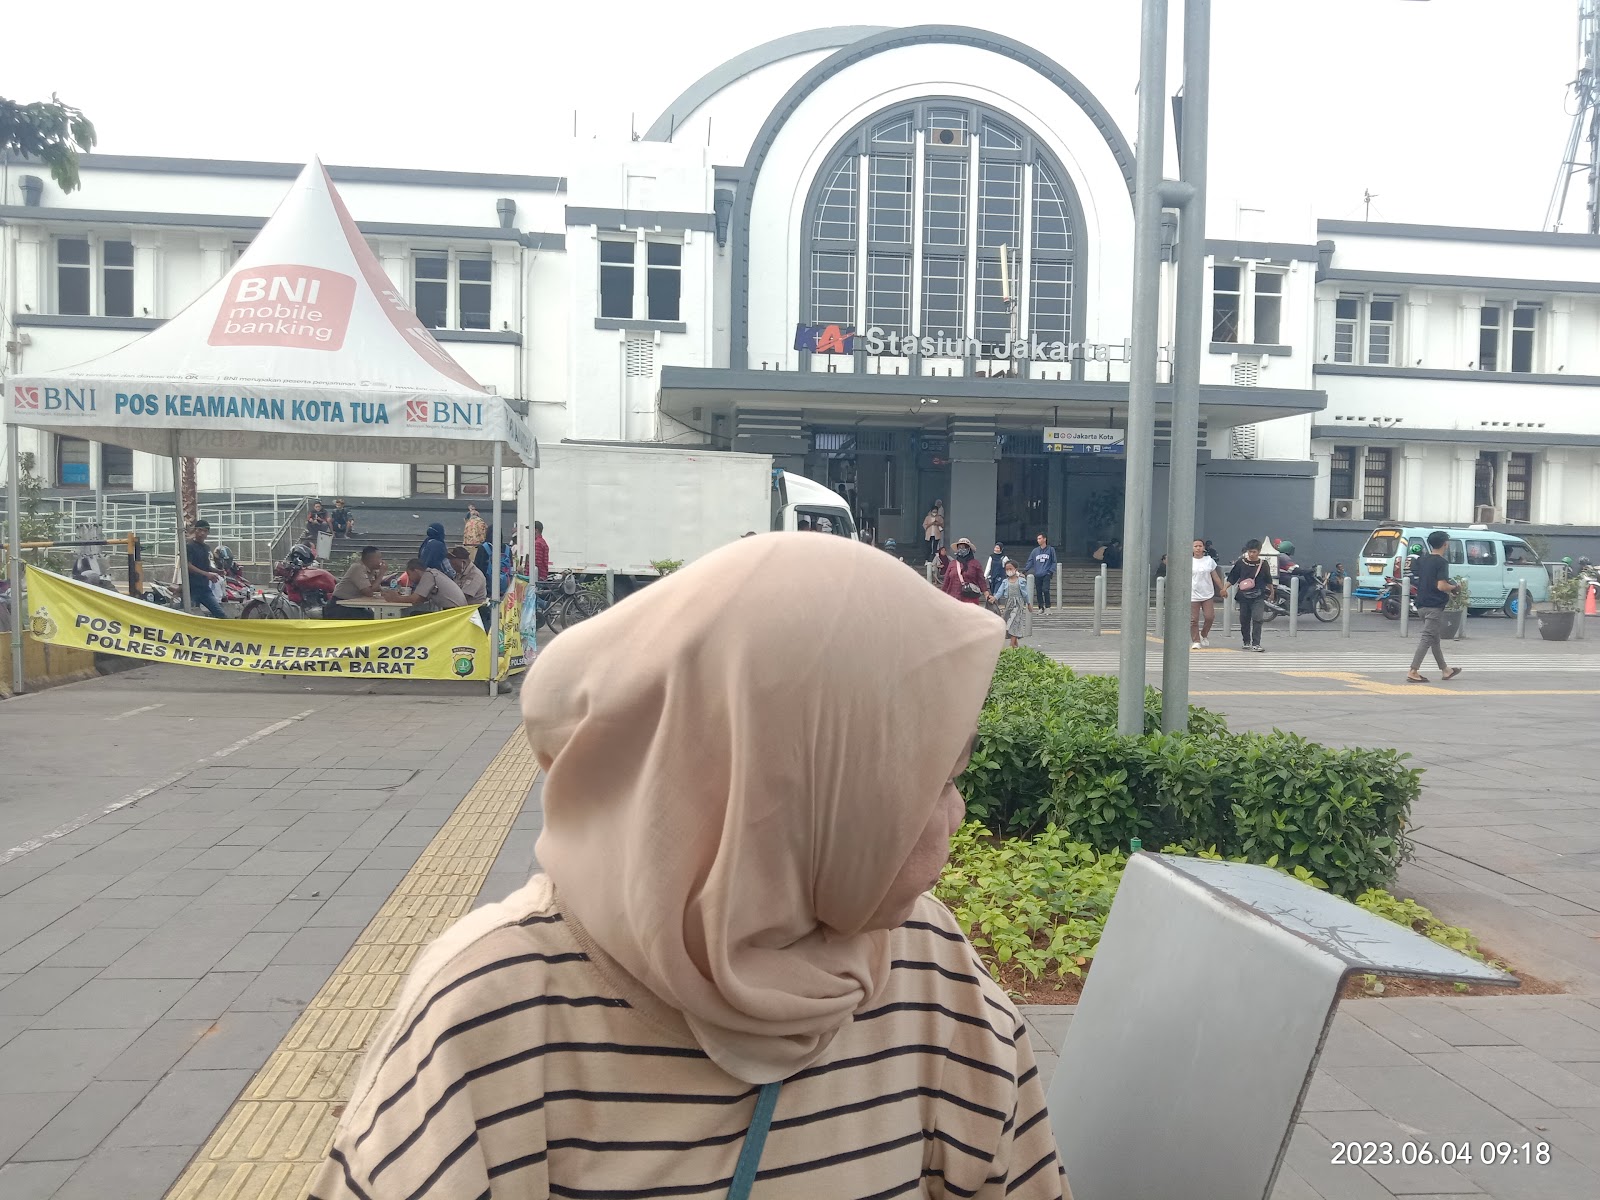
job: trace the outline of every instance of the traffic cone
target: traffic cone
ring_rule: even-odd
[[[1597,611],[1597,590],[1600,590],[1600,586],[1590,583],[1587,589],[1587,596],[1585,610],[1585,616],[1600,616],[1600,611]]]

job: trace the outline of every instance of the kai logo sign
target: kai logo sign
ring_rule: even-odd
[[[214,346],[274,346],[329,351],[341,349],[348,328],[356,287],[354,277],[305,265],[265,265],[236,273],[227,281],[227,289],[208,341]]]
[[[850,325],[829,324],[825,325],[797,325],[794,346],[794,350],[816,354],[848,355],[854,352],[855,328]]]

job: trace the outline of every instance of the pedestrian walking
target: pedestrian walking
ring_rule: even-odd
[[[1027,583],[1014,562],[1007,558],[1004,562],[1004,576],[999,586],[994,589],[994,597],[1006,626],[1006,632],[1011,648],[1018,648],[1021,639],[1031,636],[1032,628],[1031,619],[1032,607],[1029,603]]]
[[[194,523],[191,539],[186,546],[186,559],[192,606],[204,608],[211,617],[226,620],[226,614],[221,608],[213,588],[213,583],[221,579],[220,573],[214,569],[210,549],[207,544],[210,528],[209,521],[202,519]]]
[[[531,667],[521,697],[527,739],[543,780],[538,876],[508,898],[464,917],[423,951],[378,1032],[309,1192],[322,1200],[414,1196],[437,1200],[549,1196],[728,1195],[740,1159],[760,1160],[754,1197],[971,1196],[1061,1200],[1066,1191],[1027,1028],[948,910],[930,896],[964,812],[957,786],[1001,645],[994,615],[946,602],[872,548],[845,537],[737,539],[555,639]],[[904,727],[886,716],[924,704],[931,686],[939,698]],[[741,604],[728,605],[728,580],[739,580]]]
[[[1215,599],[1224,589],[1217,562],[1206,553],[1206,543],[1201,539],[1195,539],[1192,544],[1192,565],[1191,612],[1190,626],[1192,649],[1209,648],[1209,634],[1214,624]]]
[[[1427,654],[1431,652],[1440,671],[1442,681],[1452,680],[1461,673],[1461,668],[1448,666],[1442,651],[1441,632],[1448,596],[1458,590],[1459,585],[1450,579],[1446,551],[1450,538],[1444,531],[1434,531],[1426,538],[1428,551],[1418,558],[1412,569],[1412,582],[1417,594],[1416,602],[1422,630],[1407,677],[1409,683],[1428,683],[1428,678],[1419,672]]]
[[[955,544],[955,553],[946,567],[943,582],[943,591],[964,603],[979,605],[992,598],[980,563],[976,560],[974,547],[969,539],[961,538]]]
[[[468,515],[464,523],[462,542],[470,550],[475,551],[477,546],[487,538],[487,525],[475,505],[468,505]]]
[[[993,552],[984,565],[984,571],[991,593],[997,591],[1000,585],[1004,581],[1006,573],[1005,564],[1009,561],[1004,554],[1002,544],[996,541]]]
[[[945,520],[942,500],[936,500],[933,506],[923,520],[923,534],[930,559],[943,547]]]
[[[1046,534],[1042,532],[1036,536],[1036,546],[1030,551],[1026,564],[1026,573],[1033,578],[1035,606],[1042,611],[1050,607],[1050,583],[1059,561],[1056,551],[1049,545]]]
[[[1263,652],[1260,641],[1265,601],[1275,596],[1276,584],[1274,574],[1269,564],[1261,555],[1261,544],[1257,539],[1247,542],[1242,556],[1233,563],[1226,581],[1232,587],[1239,609],[1240,630],[1245,651]]]

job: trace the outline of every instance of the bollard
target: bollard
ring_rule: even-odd
[[[1581,591],[1576,608],[1573,637],[1576,640],[1584,640],[1584,625],[1589,585],[1585,585]]]
[[[1353,596],[1353,579],[1347,575],[1343,581],[1343,589],[1341,609],[1341,637],[1348,639],[1350,635],[1350,619]]]
[[[1155,628],[1164,630],[1165,594],[1166,577],[1156,578],[1155,585],[1155,594],[1154,605],[1155,609],[1154,622]]]
[[[1093,593],[1093,627],[1095,635],[1102,635],[1105,604],[1105,596],[1104,575],[1095,578]]]
[[[1408,635],[1411,583],[1409,573],[1405,573],[1401,577],[1398,592],[1398,597],[1400,620],[1400,636],[1405,639]]]
[[[1456,641],[1464,640],[1464,632],[1470,613],[1467,609],[1462,609],[1460,617],[1458,621],[1455,634],[1451,640]]]
[[[1225,639],[1230,635],[1232,626],[1233,593],[1225,588],[1222,598],[1221,629],[1221,636]]]
[[[1291,576],[1289,590],[1288,632],[1290,637],[1298,637],[1298,616],[1300,576],[1296,574]]]
[[[1054,607],[1061,608],[1063,604],[1062,565],[1058,562],[1056,565],[1054,575]]]
[[[1521,639],[1525,638],[1526,619],[1528,604],[1526,577],[1521,577],[1518,582],[1517,624],[1516,631],[1516,638]]]
[[[606,583],[605,590],[607,607],[611,606],[615,601],[615,574],[614,570],[608,569],[606,573]]]

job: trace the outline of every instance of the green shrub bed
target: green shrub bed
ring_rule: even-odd
[[[1126,850],[1135,838],[1150,848],[1168,846],[1307,872],[1347,899],[1388,885],[1410,850],[1405,833],[1411,805],[1420,792],[1420,771],[1405,765],[1408,756],[1391,749],[1335,749],[1287,732],[1235,733],[1220,714],[1192,706],[1187,733],[1162,734],[1160,692],[1146,689],[1144,733],[1126,738],[1116,733],[1117,679],[1081,675],[1029,648],[1004,650],[981,714],[974,754],[959,782],[971,817],[1000,837],[1028,837],[1054,826],[1065,846],[1079,844],[1099,859]]]

